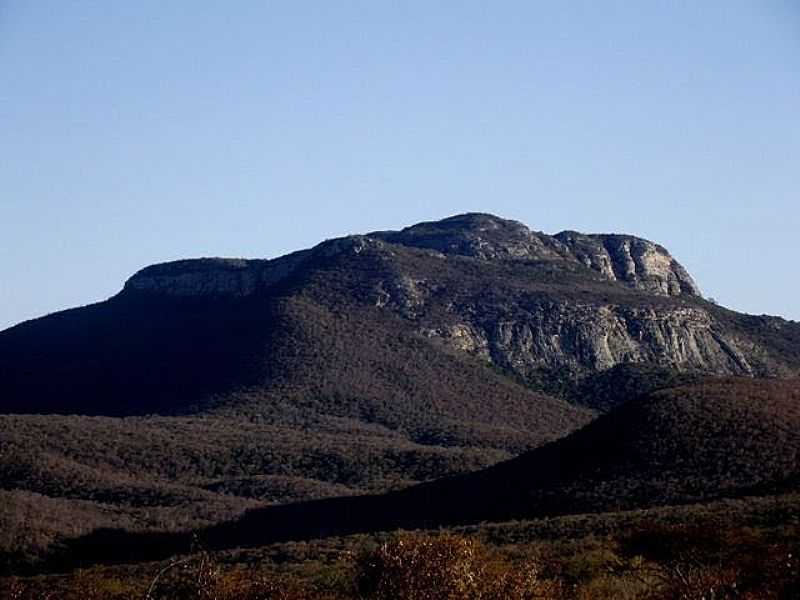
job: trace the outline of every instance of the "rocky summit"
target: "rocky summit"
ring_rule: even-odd
[[[487,260],[562,261],[580,263],[611,281],[619,281],[633,288],[659,294],[674,296],[686,293],[700,295],[699,289],[686,271],[663,247],[643,239],[624,235],[588,235],[567,231],[552,236],[532,231],[521,223],[485,214],[464,214],[432,223],[422,223],[397,232],[378,233],[371,235],[390,242],[407,246],[433,249],[448,255],[461,255]]]
[[[684,294],[700,296],[700,290],[686,270],[662,247],[650,241],[627,235],[588,235],[566,230],[553,236],[533,231],[521,223],[485,214],[465,214],[435,222],[418,224],[399,231],[377,232],[328,241],[311,251],[298,252],[275,260],[209,259],[187,260],[148,267],[132,277],[126,284],[127,289],[157,292],[173,295],[226,295],[243,296],[271,286],[288,276],[313,256],[351,249],[357,253],[369,246],[381,246],[380,242],[407,247],[433,250],[444,256],[463,256],[488,261],[524,261],[579,263],[610,281],[620,282],[632,288],[658,295],[677,296]]]
[[[348,277],[359,281],[350,291],[349,302],[370,302],[377,308],[397,313],[419,334],[502,368],[536,387],[557,379],[561,388],[618,365],[647,364],[688,372],[757,375],[783,375],[796,372],[796,363],[772,349],[766,332],[797,328],[777,318],[765,318],[752,329],[753,319],[722,310],[703,300],[700,290],[686,269],[659,244],[629,235],[562,232],[552,236],[533,231],[521,223],[486,214],[465,214],[434,222],[418,224],[399,231],[376,232],[327,241],[314,248],[273,260],[202,259],[151,266],[131,277],[124,291],[179,297],[239,297],[270,294],[282,284],[316,269],[321,260],[361,259],[347,261]],[[378,262],[386,269],[381,276],[364,266]]]

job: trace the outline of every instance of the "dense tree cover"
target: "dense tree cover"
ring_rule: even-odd
[[[401,434],[340,419],[331,419],[323,431],[231,417],[148,417],[122,419],[105,417],[0,415],[0,497],[0,550],[16,552],[34,558],[61,539],[81,535],[102,527],[116,527],[132,531],[196,528],[231,518],[255,506],[393,489],[448,474],[471,471],[508,457],[508,451],[492,448],[427,446],[412,442]]]

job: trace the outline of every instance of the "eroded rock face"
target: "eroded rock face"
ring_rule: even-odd
[[[587,235],[574,232],[561,232],[554,237],[567,246],[575,259],[613,281],[620,281],[631,287],[659,295],[676,296],[684,294],[700,296],[700,290],[686,270],[662,247],[654,243],[643,239],[625,235]]]
[[[144,269],[129,279],[125,286],[127,290],[145,291],[172,296],[190,296],[227,295],[242,296],[254,292],[259,282],[262,273],[257,262],[232,259],[197,259],[157,265]]]
[[[492,317],[461,315],[462,321],[446,327],[423,331],[428,337],[438,337],[455,349],[473,354],[509,370],[527,380],[541,370],[562,370],[574,379],[625,363],[645,363],[674,368],[681,371],[698,371],[722,374],[752,375],[762,370],[766,356],[763,350],[743,339],[722,332],[707,311],[694,307],[654,308],[611,305],[586,305],[546,302],[525,309],[518,306],[510,306],[498,316],[498,308],[494,307]]]
[[[142,292],[173,297],[245,297],[280,282],[307,259],[307,251],[292,254],[273,260],[257,260],[208,258],[178,261],[150,266],[138,272],[125,283],[125,291]]]
[[[366,250],[381,249],[385,242],[359,235],[354,235],[325,241],[311,249],[297,252],[271,260],[257,259],[204,258],[183,260],[153,265],[139,271],[126,282],[125,291],[141,292],[172,297],[244,297],[263,291],[281,282],[312,259],[323,259],[345,254],[357,255]]]

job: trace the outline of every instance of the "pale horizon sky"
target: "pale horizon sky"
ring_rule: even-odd
[[[274,257],[339,235],[389,229],[475,210],[518,220],[539,231],[624,232],[662,243],[694,276],[704,293],[733,309],[800,320],[798,260],[800,244],[800,5],[794,0],[533,2],[205,2],[6,0],[0,10],[0,329],[55,311],[102,300],[118,292],[129,275],[151,263],[198,256]]]

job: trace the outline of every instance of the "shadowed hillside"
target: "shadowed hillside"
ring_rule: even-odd
[[[491,521],[496,522],[570,514],[610,512],[658,506],[709,502],[723,498],[736,498],[779,487],[783,493],[797,490],[800,448],[800,382],[723,379],[658,392],[620,408],[569,437],[481,471],[424,484],[385,495],[333,499],[250,511],[240,520],[207,529],[199,535],[209,548],[263,545],[267,543],[400,528],[425,528]],[[69,544],[68,556],[99,558],[109,548],[119,548],[118,560],[158,558],[187,549],[189,536],[133,536],[105,530]]]

